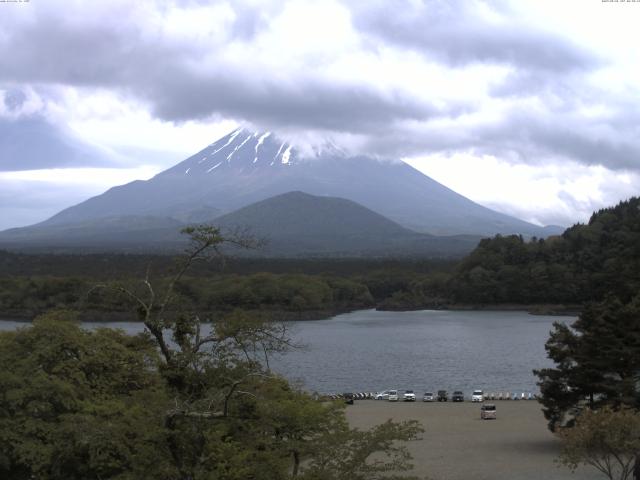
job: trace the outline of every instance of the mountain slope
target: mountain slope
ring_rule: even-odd
[[[216,219],[215,223],[224,228],[231,229],[248,226],[257,236],[268,240],[263,252],[270,255],[288,256],[313,255],[357,255],[366,254],[404,256],[409,255],[458,256],[468,252],[477,244],[479,238],[460,238],[438,237],[414,232],[354,202],[342,198],[313,196],[302,192],[290,192],[258,202]]]
[[[339,198],[314,196],[301,192],[289,192],[250,205],[208,222],[220,227],[227,233],[239,230],[247,230],[256,237],[266,241],[266,245],[257,251],[233,251],[239,255],[289,257],[314,256],[354,257],[363,256],[385,256],[458,257],[470,252],[477,244],[481,237],[462,236],[458,237],[441,237],[413,232],[378,214],[352,201]],[[186,238],[178,233],[186,224],[173,219],[148,216],[122,216],[57,225],[39,225],[27,228],[10,230],[0,233],[0,247],[52,251],[141,251],[172,252],[186,247]]]
[[[113,188],[102,194],[63,211],[46,221],[42,225],[60,225],[98,218],[128,215],[150,215],[186,218],[191,212],[205,208],[227,213],[252,203],[295,190],[315,195],[345,198],[356,202],[408,228],[434,234],[461,234],[486,235],[514,233],[543,236],[548,233],[542,228],[481,206],[456,193],[402,162],[381,162],[365,157],[348,157],[336,148],[328,147],[316,153],[315,158],[305,158],[299,151],[269,132],[260,134],[238,129],[182,162],[147,181],[137,181]]]
[[[77,249],[88,251],[134,250],[143,251],[173,250],[184,242],[179,233],[185,224],[172,218],[149,216],[121,216],[86,220],[60,225],[37,225],[29,227],[10,229],[0,233],[0,248],[27,250],[64,251]]]

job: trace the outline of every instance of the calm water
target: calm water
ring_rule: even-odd
[[[570,317],[535,316],[522,312],[419,311],[415,312],[383,312],[364,310],[341,315],[326,320],[288,323],[291,336],[305,348],[271,360],[271,367],[292,380],[299,381],[306,389],[326,393],[349,391],[376,391],[386,389],[413,389],[418,392],[431,391],[443,388],[451,391],[459,389],[469,394],[472,389],[479,388],[488,391],[537,392],[532,369],[550,365],[543,347],[554,321],[569,322],[575,320]],[[132,333],[141,331],[143,327],[138,323],[84,323],[89,328],[100,326],[119,328]],[[0,330],[13,329],[25,323],[0,320]]]

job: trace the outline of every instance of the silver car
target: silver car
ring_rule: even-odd
[[[379,392],[374,395],[374,399],[377,400],[388,400],[389,395],[389,391],[388,390],[386,391]]]

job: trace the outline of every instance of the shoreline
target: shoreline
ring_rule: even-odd
[[[400,312],[430,310],[441,311],[494,311],[498,312],[511,311],[527,312],[532,315],[571,316],[579,316],[583,307],[579,305],[549,304],[445,304],[441,305],[422,306],[413,308],[394,308],[376,307],[375,309],[379,311],[396,311]]]
[[[277,321],[289,322],[298,321],[305,321],[328,320],[338,315],[360,311],[372,310],[386,312],[406,312],[430,310],[437,311],[477,311],[488,312],[492,311],[501,312],[511,311],[516,312],[526,312],[532,315],[567,316],[579,316],[582,308],[577,305],[545,304],[536,305],[510,304],[450,304],[435,306],[424,306],[412,308],[383,308],[379,306],[360,306],[352,308],[342,308],[322,310],[312,310],[297,312],[290,311],[250,310],[242,310],[250,314],[255,313],[271,317]],[[132,312],[96,311],[79,312],[79,321],[84,322],[110,323],[115,322],[140,322]],[[24,323],[31,323],[34,318],[46,312],[30,312],[0,311],[0,321],[12,321]],[[203,316],[211,319],[210,323],[214,322],[216,318],[232,312],[206,312]]]

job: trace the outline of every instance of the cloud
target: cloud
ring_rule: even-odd
[[[22,90],[18,89],[11,89],[5,92],[3,100],[5,107],[9,112],[15,112],[21,108],[27,100],[27,96]]]
[[[84,200],[89,192],[81,188],[71,190],[65,185],[58,185],[52,182],[8,180],[0,178],[0,231],[11,228],[30,225],[39,222],[72,204]]]
[[[576,70],[591,70],[603,61],[589,51],[557,33],[548,31],[514,17],[506,2],[462,1],[450,1],[428,0],[424,2],[405,1],[396,2],[378,2],[374,7],[369,3],[354,8],[355,25],[361,31],[378,38],[384,42],[415,50],[437,61],[444,62],[453,67],[473,63],[498,63],[526,69],[542,70],[555,73]]]
[[[0,46],[7,50],[12,45],[21,45],[22,53],[0,57],[0,79],[6,83],[60,84],[82,88],[115,89],[123,95],[146,101],[151,111],[159,118],[172,121],[205,119],[213,115],[277,126],[368,132],[397,121],[429,117],[439,110],[427,101],[413,98],[399,90],[382,91],[362,81],[336,81],[322,74],[318,66],[302,64],[277,69],[260,59],[261,49],[241,43],[255,38],[259,29],[266,29],[266,20],[255,13],[256,9],[239,4],[235,11],[228,8],[211,9],[199,6],[197,2],[186,2],[213,23],[222,23],[220,30],[194,35],[175,26],[192,19],[194,12],[188,10],[179,18],[174,11],[164,12],[152,3],[124,12],[121,3],[116,2],[110,10],[103,7],[93,14],[88,8],[70,7],[64,10],[40,8],[16,24],[4,23],[8,34],[0,38]],[[234,43],[239,43],[237,51],[241,57],[231,57],[224,51],[231,50]],[[150,22],[146,16],[150,8],[152,13]]]
[[[242,75],[224,73],[213,77],[195,77],[173,76],[163,79],[154,86],[151,95],[153,110],[159,117],[172,120],[186,120],[194,118],[205,118],[214,112],[219,115],[266,125],[318,129],[359,133],[371,133],[388,128],[390,124],[407,120],[422,120],[442,114],[437,107],[410,98],[401,92],[380,92],[368,86],[332,83],[300,76],[295,82],[283,81],[264,81],[259,85],[244,81]]]
[[[610,135],[602,118],[581,118],[579,109],[609,95],[586,80],[590,74],[606,65],[600,56],[557,32],[529,24],[513,12],[508,2],[460,1],[316,3],[300,1],[253,4],[247,1],[211,4],[196,0],[172,2],[128,2],[118,0],[106,3],[71,2],[63,9],[44,4],[21,10],[20,16],[0,18],[0,47],[7,51],[20,44],[20,53],[0,56],[0,81],[8,85],[34,85],[50,99],[56,95],[55,85],[89,92],[99,90],[113,92],[123,103],[138,103],[159,120],[173,122],[229,120],[254,124],[273,130],[296,130],[357,135],[359,147],[372,154],[395,157],[438,151],[474,151],[502,155],[517,162],[536,162],[540,156],[564,157],[590,165],[600,163],[616,168],[639,168],[635,159],[640,150],[626,126]],[[6,111],[17,108],[25,99],[14,93],[5,96]],[[526,114],[532,103],[543,104],[542,108]],[[407,56],[410,51],[419,53],[416,59]],[[27,160],[30,169],[38,162]]]
[[[440,152],[450,154],[461,152],[494,156],[515,164],[539,165],[551,162],[576,162],[588,166],[602,165],[611,170],[640,171],[640,138],[633,133],[637,121],[635,114],[616,111],[596,119],[587,117],[580,109],[551,109],[537,102],[530,104],[515,102],[490,116],[482,112],[442,123],[421,123],[398,132],[392,130],[368,140],[364,147],[370,152],[378,152],[385,156],[399,155],[409,157]]]
[[[76,138],[62,127],[57,127],[41,116],[32,116],[16,118],[8,118],[0,116],[0,171],[13,171],[78,166],[113,166],[117,165],[115,158],[98,148],[87,144],[81,140]]]
[[[640,174],[612,171],[601,166],[587,166],[574,162],[544,162],[534,165],[508,163],[498,156],[456,153],[451,155],[436,154],[410,160],[410,164],[422,170],[436,180],[465,195],[483,205],[536,224],[569,226],[577,222],[587,222],[594,210],[613,205],[621,200],[637,194],[640,184]]]

